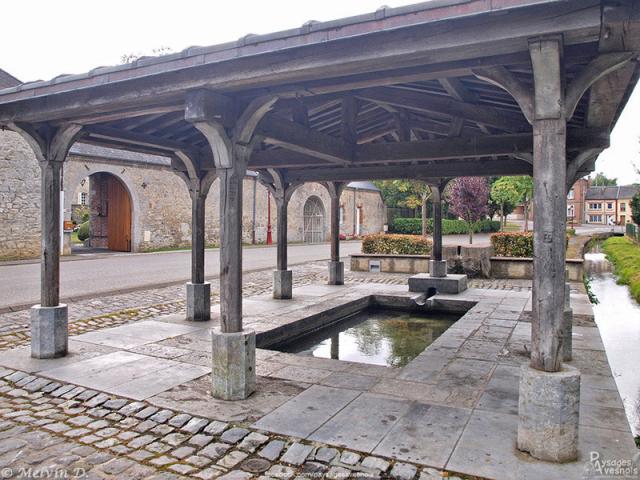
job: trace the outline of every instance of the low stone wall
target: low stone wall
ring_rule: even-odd
[[[431,257],[427,255],[397,255],[375,254],[354,254],[350,256],[351,259],[351,271],[376,271],[375,265],[379,265],[379,271],[385,273],[406,273],[410,274],[429,273],[429,261]],[[490,268],[482,268],[484,277],[488,276],[492,278],[533,279],[533,258],[497,257],[489,257]],[[480,249],[474,249],[475,255],[469,255],[469,249],[463,248],[460,256],[448,255],[443,255],[448,262],[450,272],[456,266],[456,260],[463,265],[470,262],[481,263],[480,254],[485,252]],[[580,259],[567,259],[566,264],[570,280],[581,282],[583,277],[584,269],[584,261]]]
[[[525,279],[533,279],[533,258],[491,257],[491,277],[496,278]],[[569,274],[569,281],[583,282],[584,262],[582,259],[567,259],[565,264]]]
[[[386,273],[408,273],[412,274],[419,273],[429,273],[429,261],[431,257],[428,255],[397,255],[375,254],[354,254],[350,256],[351,258],[351,271],[368,271],[372,270],[371,266],[379,264],[379,271]]]

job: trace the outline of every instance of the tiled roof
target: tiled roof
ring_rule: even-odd
[[[16,92],[54,86],[57,93],[65,90],[60,84],[81,81],[83,88],[89,86],[87,80],[103,76],[93,86],[128,79],[145,77],[151,72],[155,73],[179,70],[189,66],[201,66],[206,61],[220,61],[252,55],[258,52],[278,51],[306,44],[321,43],[371,32],[396,29],[400,26],[409,26],[496,12],[534,5],[555,3],[559,0],[509,0],[505,2],[490,2],[486,0],[431,0],[420,3],[392,8],[383,5],[375,12],[322,22],[311,20],[304,23],[301,27],[265,34],[248,34],[235,41],[209,46],[191,46],[179,52],[156,56],[144,56],[130,63],[121,65],[97,67],[88,72],[80,74],[62,74],[48,81],[38,80],[24,83],[20,87],[2,92],[0,87],[0,96]],[[69,87],[70,91],[78,87]]]
[[[640,187],[635,185],[626,185],[624,186],[592,186],[588,188],[586,195],[586,200],[612,200],[628,198],[632,198],[640,189]]]

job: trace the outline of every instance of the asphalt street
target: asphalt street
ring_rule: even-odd
[[[189,251],[134,254],[99,254],[76,257],[69,261],[61,261],[61,297],[63,301],[70,299],[85,298],[105,293],[122,292],[162,286],[189,281],[191,256]],[[40,264],[36,262],[0,264],[0,311],[39,303],[40,287]],[[276,246],[267,247],[246,247],[243,251],[243,270],[247,272],[276,267]],[[288,249],[288,260],[290,265],[330,259],[330,244],[290,245]],[[206,277],[211,278],[219,277],[219,249],[206,250]],[[341,242],[341,255],[346,256],[360,252],[360,242]]]

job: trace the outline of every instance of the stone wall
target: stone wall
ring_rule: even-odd
[[[132,209],[132,251],[142,251],[166,247],[189,246],[191,238],[191,205],[186,184],[166,166],[156,164],[142,165],[126,159],[103,158],[72,153],[65,164],[63,178],[65,219],[70,219],[73,205],[77,204],[80,190],[88,187],[90,176],[96,173],[106,173],[116,176],[125,186],[131,197]],[[39,252],[40,181],[38,165],[30,148],[18,135],[11,132],[1,132],[0,144],[0,258],[24,258],[37,256]],[[341,234],[350,235],[354,232],[354,206],[360,208],[362,220],[360,234],[381,232],[383,228],[385,211],[381,196],[378,191],[346,189],[341,198],[342,215]],[[268,191],[252,176],[247,176],[244,181],[243,210],[243,242],[265,243],[267,236],[268,210]],[[330,200],[326,189],[319,184],[305,184],[296,190],[289,204],[288,235],[290,243],[303,241],[304,205],[311,196],[318,196],[324,207],[325,240],[329,238]],[[206,202],[206,240],[211,246],[219,242],[219,181],[215,180]],[[275,202],[271,198],[271,219],[273,240],[276,239],[277,212]]]
[[[40,255],[40,172],[38,164],[32,151],[26,142],[17,134],[7,131],[0,131],[0,259],[26,258]]]

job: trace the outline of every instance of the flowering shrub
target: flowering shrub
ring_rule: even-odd
[[[374,235],[368,235],[363,238],[362,245],[362,253],[367,254],[425,255],[430,254],[432,246],[430,241],[424,237],[412,235],[384,234],[376,234]]]
[[[491,242],[496,256],[511,257],[533,257],[533,236],[531,232],[501,232],[491,235]]]

